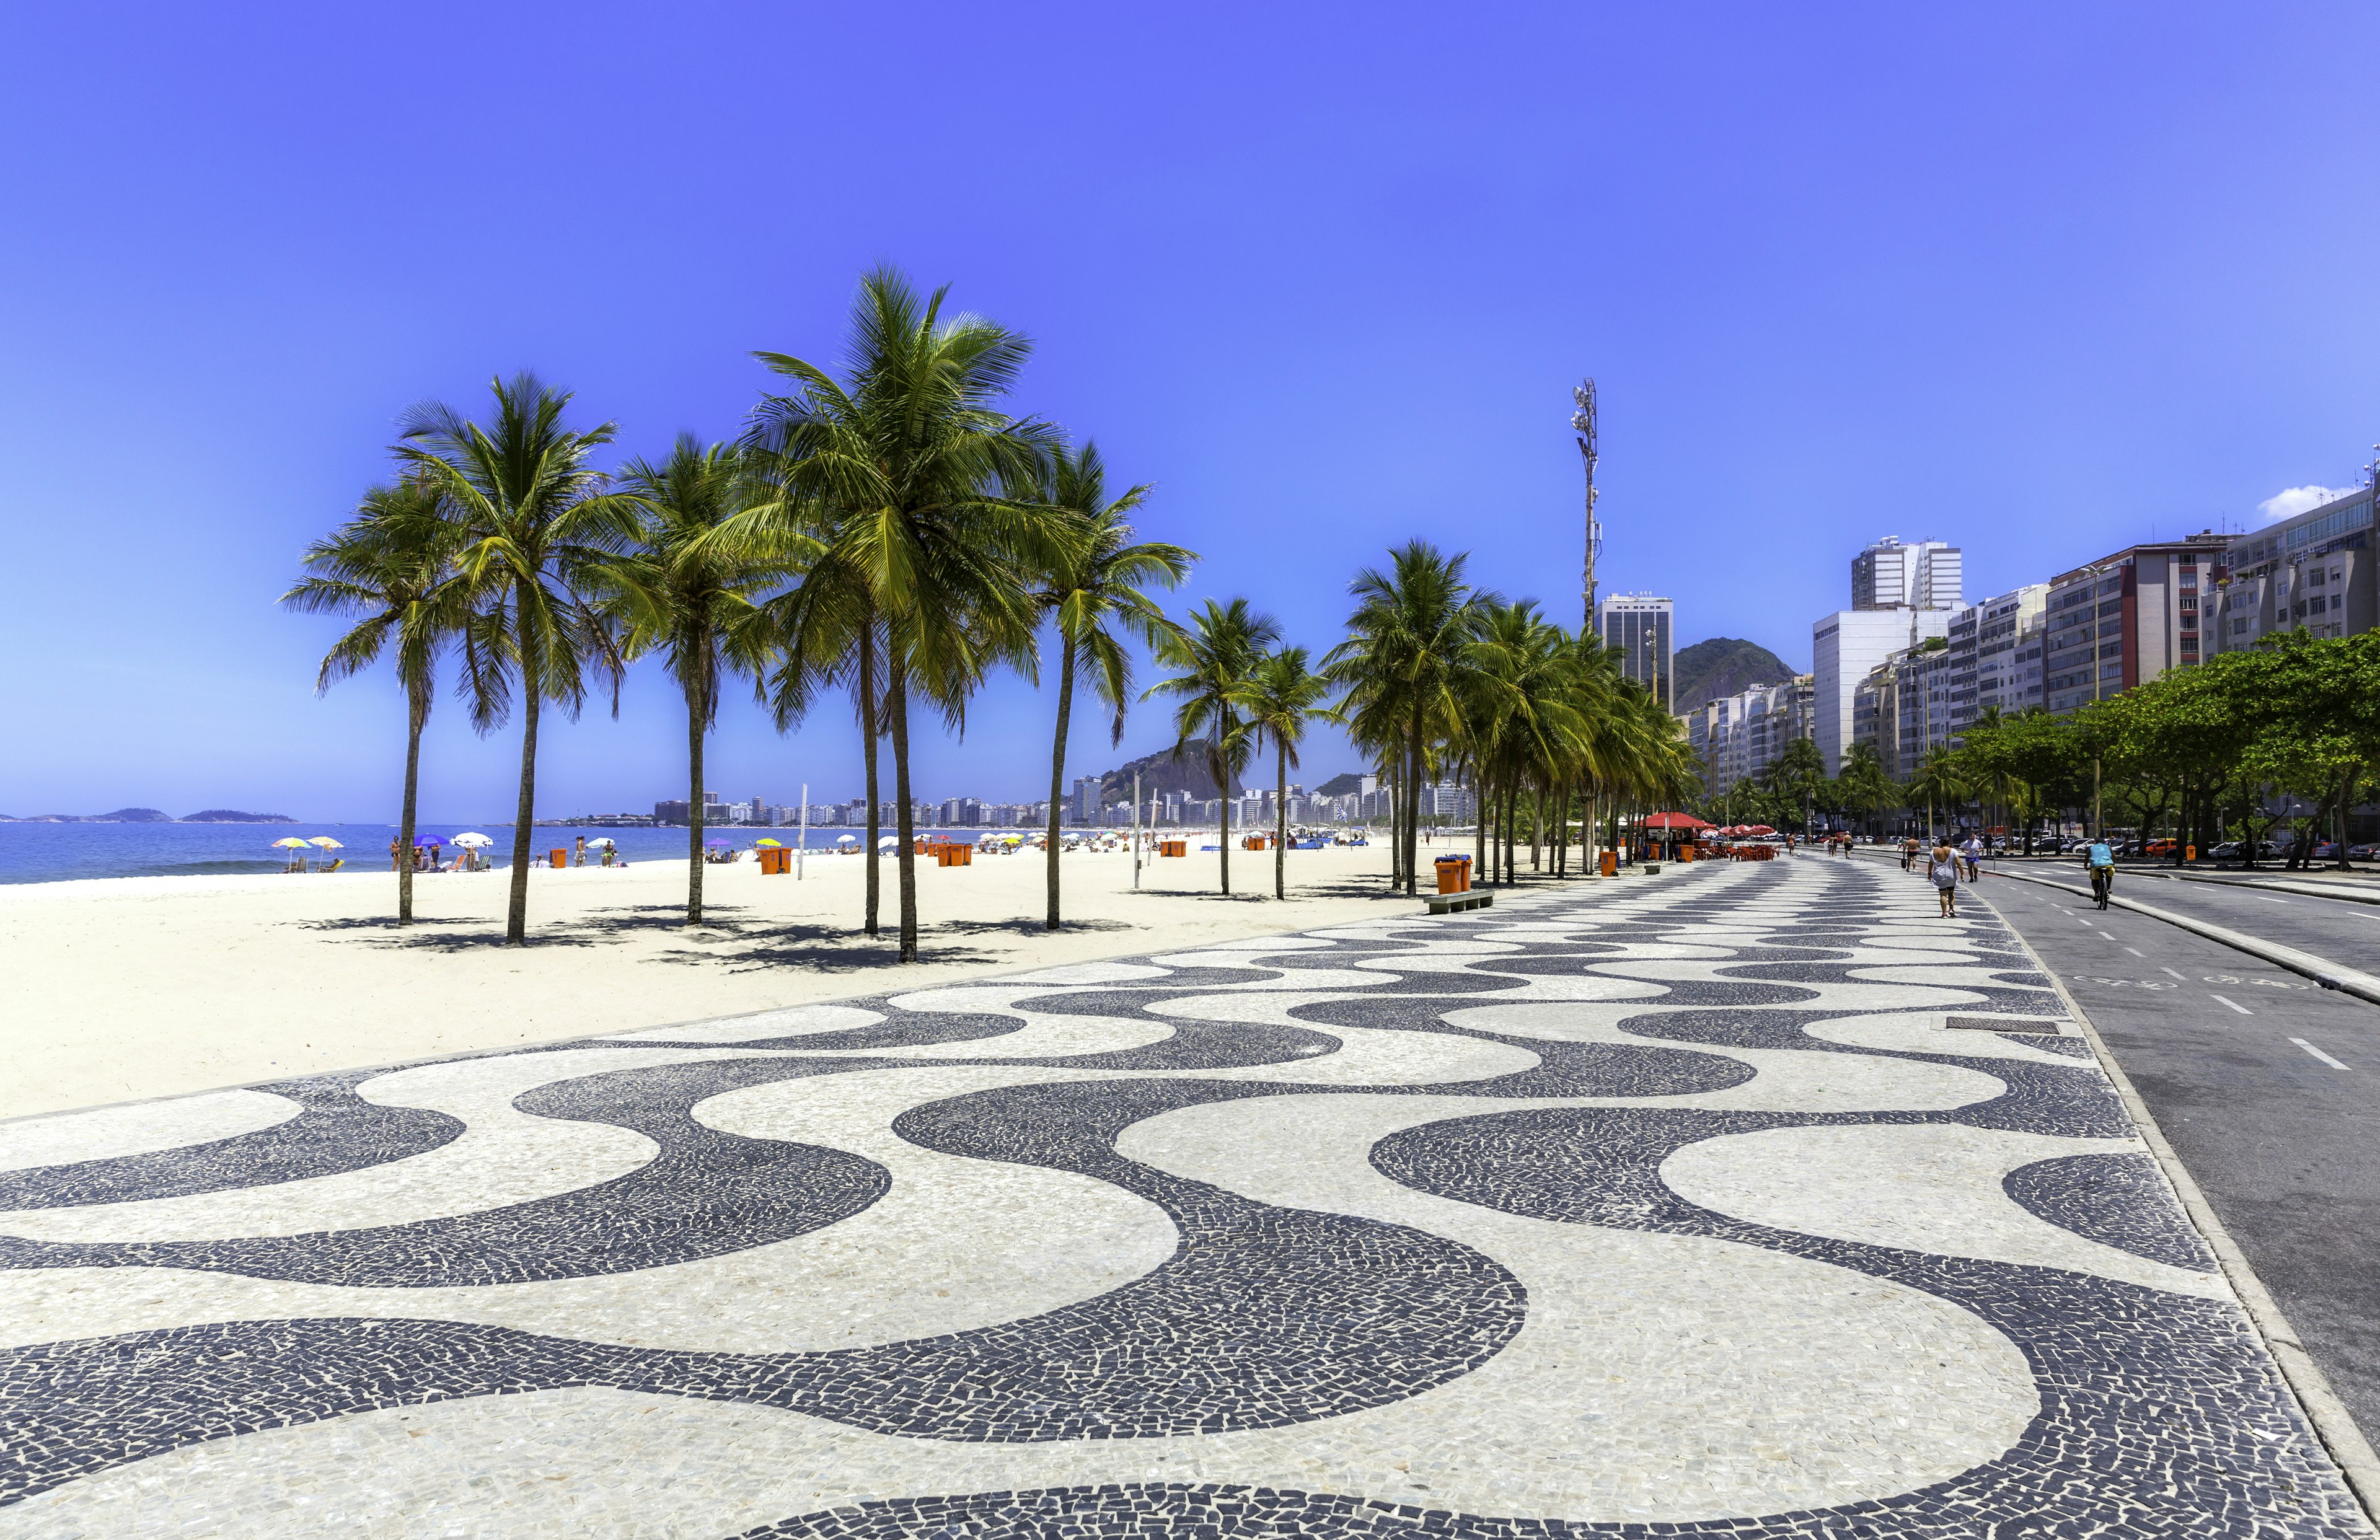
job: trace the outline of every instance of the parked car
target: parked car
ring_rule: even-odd
[[[2372,861],[2380,858],[2380,844],[2369,843],[2359,843],[2349,846],[2348,855],[2350,861]]]
[[[2152,857],[2168,857],[2176,853],[2180,843],[2175,839],[2168,837],[2151,841],[2144,848],[2143,854]]]
[[[2234,860],[2240,857],[2243,848],[2243,843],[2239,841],[2225,841],[2212,847],[2207,853],[2210,858],[2220,861],[2225,860]]]
[[[2337,861],[2338,853],[2338,848],[2335,841],[2325,840],[2317,843],[2313,847],[2312,859],[2318,861]]]
[[[2294,847],[2294,841],[2274,841],[2268,840],[2259,843],[2260,857],[2276,859],[2286,858]]]

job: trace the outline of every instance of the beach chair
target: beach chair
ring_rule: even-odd
[[[316,868],[318,873],[326,874],[338,871],[346,865],[346,857],[339,857],[328,864]]]

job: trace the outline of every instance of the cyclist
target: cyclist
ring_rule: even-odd
[[[2085,850],[2085,863],[2089,872],[2095,902],[2098,909],[2105,910],[2108,907],[2108,899],[2115,869],[2112,850],[2104,839],[2095,838]]]

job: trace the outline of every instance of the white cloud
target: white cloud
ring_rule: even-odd
[[[2330,489],[2316,484],[2286,489],[2258,504],[2258,510],[2267,520],[2278,520],[2307,512],[2330,501],[2345,495],[2354,489]]]

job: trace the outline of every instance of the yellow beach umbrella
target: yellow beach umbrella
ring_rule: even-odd
[[[761,838],[754,842],[755,847],[782,848],[782,843],[772,838]]]
[[[301,849],[308,848],[310,842],[297,837],[285,837],[273,843],[274,848]]]

